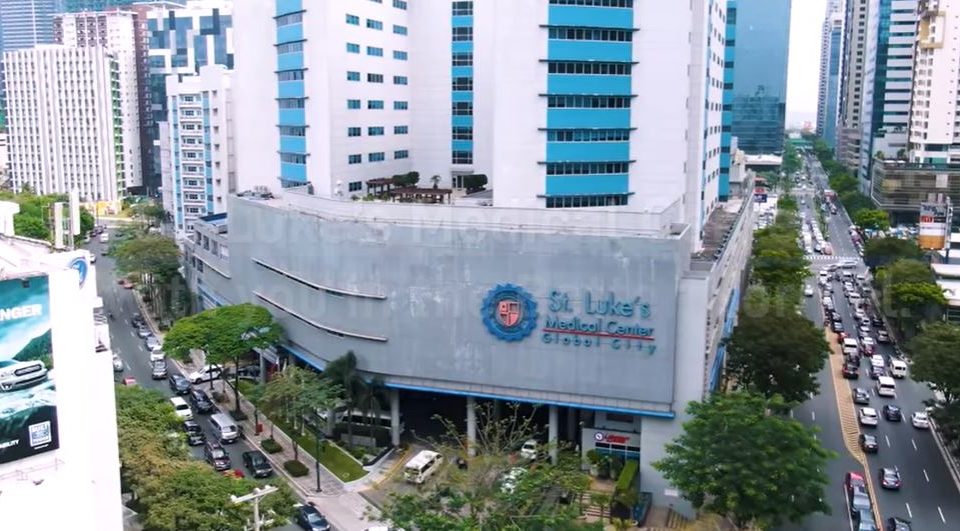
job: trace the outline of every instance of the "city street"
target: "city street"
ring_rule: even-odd
[[[821,393],[795,409],[792,413],[795,418],[820,430],[820,437],[826,447],[839,453],[839,458],[829,463],[827,473],[831,481],[827,494],[833,515],[814,515],[798,526],[786,526],[785,529],[844,529],[850,526],[843,483],[843,475],[849,471],[863,472],[862,467],[845,448],[834,390],[835,381],[841,386],[839,393],[851,393],[856,386],[868,390],[871,395],[870,406],[879,410],[886,404],[896,404],[904,410],[904,422],[894,423],[881,419],[878,428],[865,428],[876,437],[881,445],[877,454],[867,454],[873,485],[874,501],[883,520],[895,516],[910,520],[914,530],[956,529],[960,524],[960,507],[957,503],[958,489],[930,432],[914,429],[908,420],[911,413],[925,408],[923,401],[932,398],[932,393],[927,387],[908,378],[897,380],[897,398],[878,397],[874,390],[875,382],[867,375],[868,360],[863,360],[859,380],[841,380],[832,378],[830,363],[820,374]],[[866,274],[866,268],[858,255],[848,232],[850,221],[841,207],[836,215],[827,217],[829,237],[834,249],[834,257],[811,256],[812,275],[807,283],[815,287],[817,283],[816,273],[831,264],[856,258],[858,264],[854,274]],[[834,282],[834,300],[848,332],[857,330],[852,309],[843,295],[840,283]],[[901,491],[888,491],[880,488],[878,475],[880,467],[898,467],[904,484]],[[804,310],[808,317],[816,323],[822,323],[824,317],[818,296],[805,298]],[[810,173],[826,189],[826,177],[816,161]],[[877,352],[886,357],[894,353],[892,345],[879,344]],[[815,219],[810,200],[804,209]]]

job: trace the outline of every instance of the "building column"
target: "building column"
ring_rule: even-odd
[[[567,439],[571,442],[575,442],[577,432],[578,422],[577,409],[572,407],[567,407]]]
[[[493,420],[496,424],[500,421],[501,415],[501,401],[497,399],[493,399],[493,404],[492,411]]]
[[[389,394],[391,418],[391,442],[394,446],[398,446],[400,443],[400,419],[399,396],[399,391],[396,389],[390,389]]]
[[[336,408],[331,408],[327,410],[327,419],[325,431],[326,431],[325,436],[329,438],[334,436],[336,425]]]
[[[558,456],[558,406],[554,405],[550,405],[549,408],[548,442],[551,461],[554,465],[557,464]]]
[[[467,397],[466,402],[467,412],[467,442],[468,456],[473,458],[476,454],[476,450],[475,446],[476,442],[476,406],[474,397]]]
[[[260,352],[259,359],[259,381],[261,384],[265,384],[267,380],[267,361],[264,355]]]

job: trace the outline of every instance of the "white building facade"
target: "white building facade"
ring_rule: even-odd
[[[38,194],[66,193],[76,188],[82,201],[118,201],[122,196],[126,181],[123,151],[123,125],[118,65],[115,54],[103,47],[79,48],[55,45],[45,45],[30,49],[4,53],[6,87],[10,173],[15,191],[27,185]]]
[[[861,121],[861,110],[863,101],[864,75],[866,67],[867,37],[868,23],[871,9],[876,9],[877,4],[876,0],[847,0],[844,25],[843,54],[840,95],[840,103],[838,115],[836,158],[849,168],[857,168],[860,159]]]
[[[911,162],[943,164],[960,162],[960,148],[956,147],[958,140],[957,93],[960,88],[956,71],[956,63],[960,50],[960,43],[951,37],[960,25],[960,0],[921,0],[918,7],[919,19],[917,33],[909,133]]]
[[[173,218],[177,239],[193,231],[193,223],[200,217],[226,211],[226,197],[236,189],[233,125],[233,105],[231,83],[232,72],[220,64],[201,67],[199,75],[189,76],[168,76],[166,86],[168,118],[159,124],[160,136],[163,207]]]
[[[122,185],[124,189],[143,185],[140,155],[138,77],[135,32],[135,14],[131,12],[114,11],[110,12],[89,12],[60,14],[54,18],[54,36],[56,43],[71,47],[100,47],[109,50],[116,60],[118,75],[118,85],[122,134],[118,139],[121,144],[124,181]]]

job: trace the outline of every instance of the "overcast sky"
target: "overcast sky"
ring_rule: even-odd
[[[787,99],[787,125],[799,125],[806,120],[815,122],[819,71],[821,26],[825,14],[826,0],[793,0],[791,20]]]

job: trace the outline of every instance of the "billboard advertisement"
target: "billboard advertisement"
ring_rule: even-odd
[[[948,204],[935,202],[921,202],[920,207],[918,244],[921,249],[928,250],[940,250],[945,248],[950,225]]]
[[[14,461],[59,448],[55,390],[52,371],[52,351],[49,294],[49,279],[45,276],[0,280],[0,464]]]

